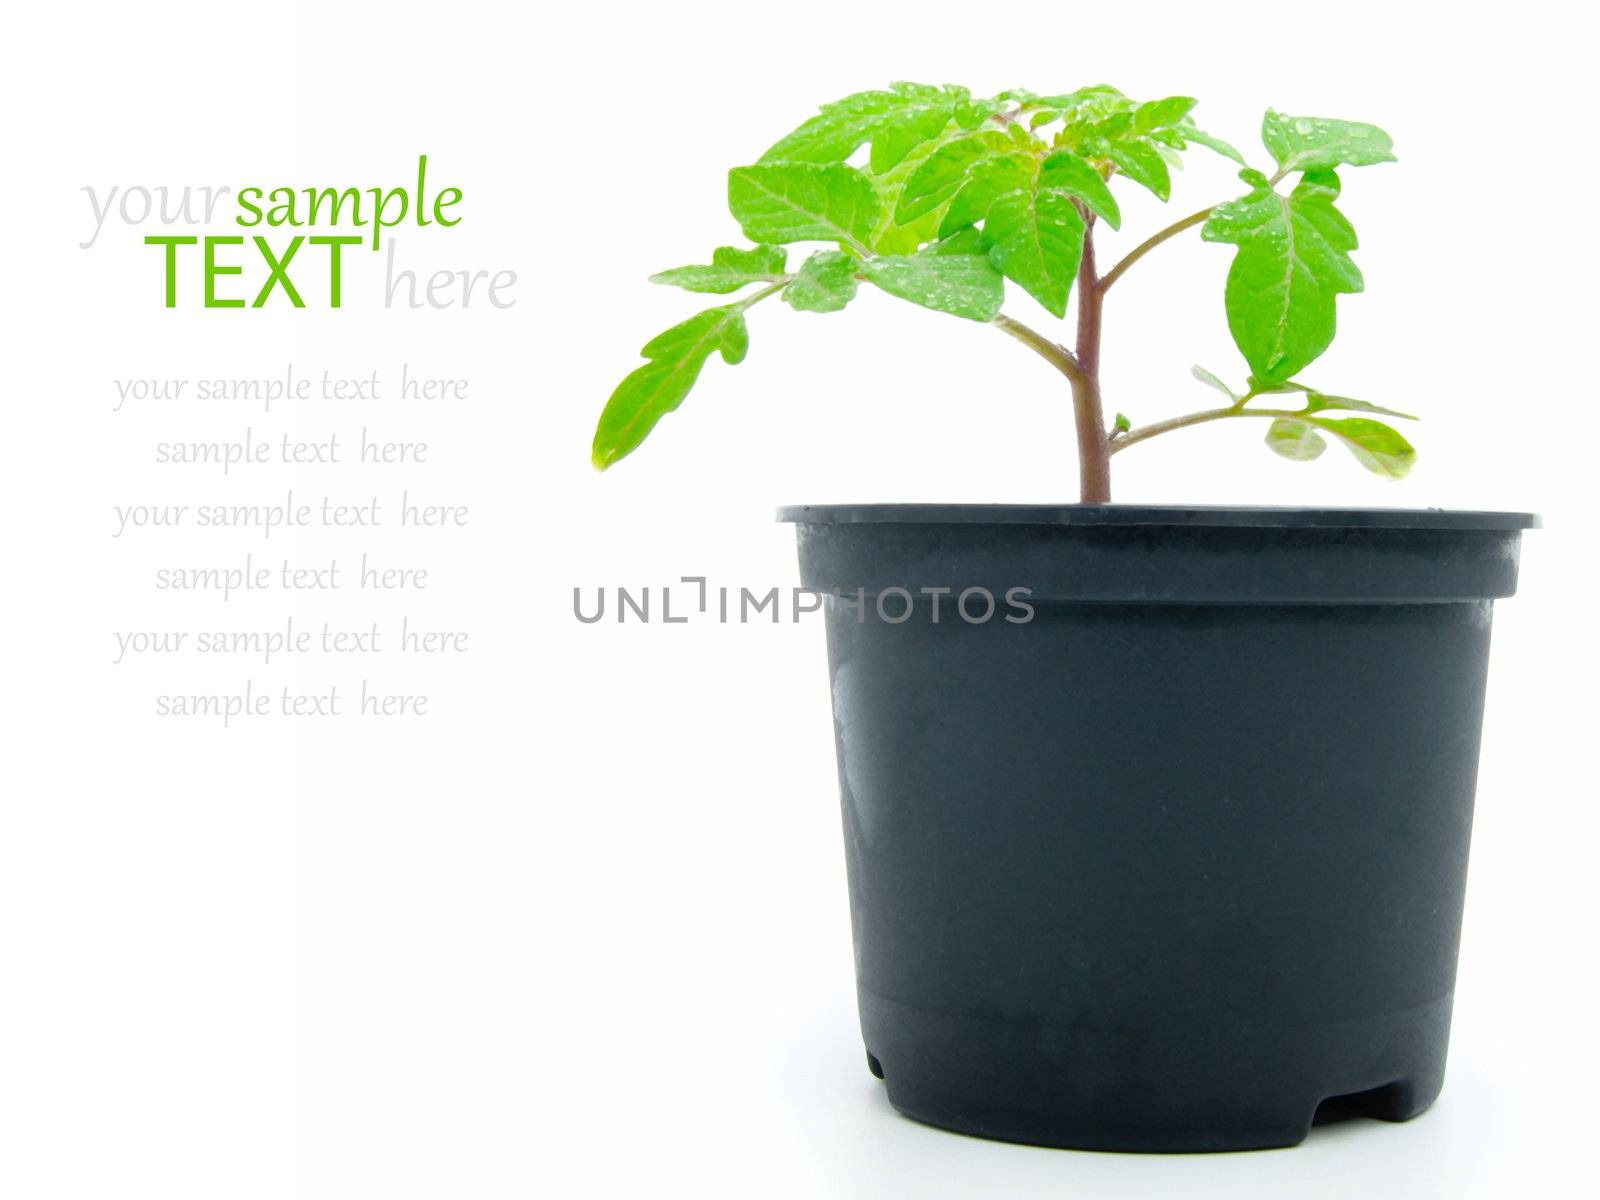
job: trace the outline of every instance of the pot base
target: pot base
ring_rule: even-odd
[[[1427,1110],[1442,1088],[1452,997],[1448,995],[1418,1008],[1361,1019],[1273,1028],[1253,1021],[1222,1030],[1173,1025],[1162,1029],[1047,1027],[925,1012],[862,993],[863,1022],[869,1041],[868,1068],[885,1083],[889,1101],[901,1114],[926,1124],[987,1139],[1080,1150],[1161,1153],[1217,1152],[1290,1147],[1303,1142],[1314,1124],[1354,1115],[1401,1123]]]

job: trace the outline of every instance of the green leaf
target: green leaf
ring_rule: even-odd
[[[751,249],[720,247],[713,252],[711,265],[694,265],[675,268],[649,276],[650,282],[675,286],[691,291],[723,294],[730,293],[750,284],[771,282],[785,273],[787,253],[781,246],[758,245]]]
[[[1150,136],[1148,143],[1171,169],[1183,169],[1184,163],[1183,159],[1177,148],[1168,145],[1163,139],[1164,135],[1171,134],[1171,130],[1164,130]]]
[[[942,132],[948,123],[962,113],[965,120],[971,121],[970,112],[964,112],[971,102],[969,90],[958,87],[937,88],[913,83],[895,83],[890,88],[905,101],[902,107],[872,135],[869,162],[872,172],[883,173],[902,161],[911,150]]]
[[[950,200],[958,189],[966,182],[973,164],[981,159],[1007,154],[1016,148],[1008,136],[998,131],[981,131],[943,144],[919,164],[906,183],[896,206],[895,219],[903,224],[931,212]]]
[[[1265,185],[1212,211],[1201,232],[1204,239],[1238,246],[1228,277],[1225,298],[1230,331],[1256,377],[1268,383],[1281,382],[1301,370],[1328,347],[1336,331],[1336,295],[1362,291],[1362,275],[1348,254],[1358,246],[1354,230],[1332,202],[1339,195],[1337,178],[1330,172],[1309,172],[1287,198]]]
[[[1348,418],[1340,419],[1312,418],[1318,429],[1336,436],[1368,470],[1391,479],[1401,479],[1409,473],[1416,460],[1416,451],[1399,432],[1380,422],[1365,418]]]
[[[1107,141],[1126,138],[1133,132],[1134,118],[1133,109],[1135,105],[1129,104],[1119,106],[1115,111],[1095,122],[1092,131],[1092,136],[1103,141]]]
[[[1186,120],[1175,128],[1175,132],[1186,142],[1200,145],[1234,161],[1243,166],[1247,164],[1240,152],[1231,144],[1200,129]]]
[[[1059,191],[1081,198],[1089,209],[1104,219],[1114,229],[1120,228],[1120,210],[1114,197],[1098,170],[1086,160],[1065,149],[1054,151],[1044,159],[1039,169],[1038,186],[1041,190]]]
[[[1018,150],[1004,155],[975,160],[968,169],[968,178],[951,200],[938,229],[939,237],[948,238],[961,229],[983,220],[997,197],[1013,192],[1032,189],[1037,165],[1031,156]]]
[[[1282,171],[1301,171],[1333,168],[1342,165],[1358,166],[1394,161],[1392,138],[1376,125],[1323,118],[1286,116],[1269,109],[1263,118],[1262,140]]]
[[[1163,201],[1169,200],[1171,183],[1167,164],[1152,145],[1144,141],[1110,141],[1104,148],[1104,156],[1116,165],[1120,171],[1132,181],[1145,187]]]
[[[1241,401],[1241,396],[1236,393],[1224,382],[1217,376],[1202,366],[1194,365],[1191,369],[1191,373],[1195,379],[1217,390],[1229,398],[1235,405]]]
[[[1283,418],[1279,418],[1272,421],[1265,438],[1266,444],[1276,453],[1285,458],[1296,461],[1310,461],[1320,456],[1326,448],[1326,442],[1318,432],[1307,422]]]
[[[1310,414],[1330,410],[1342,410],[1366,412],[1412,420],[1420,420],[1415,415],[1380,406],[1355,398],[1325,393],[1296,380],[1266,381],[1252,376],[1249,383],[1253,392],[1265,394],[1303,393],[1306,403],[1303,412]],[[1195,368],[1197,376],[1201,369]]]
[[[860,92],[823,106],[820,113],[772,146],[759,160],[764,163],[792,161],[838,164],[851,156],[862,144],[872,141],[871,169],[880,174],[897,164],[916,146],[940,134],[951,119],[970,129],[993,111],[993,105],[974,101],[965,87],[938,88],[912,83],[895,83],[889,89]]]
[[[1087,105],[1109,101],[1121,101],[1126,99],[1119,90],[1106,83],[1081,88],[1071,93],[1046,95],[1037,95],[1024,89],[1012,89],[1000,94],[1000,99],[1025,104],[1035,104],[1057,110],[1073,110]]]
[[[708,309],[654,337],[640,352],[650,361],[627,376],[611,395],[600,417],[592,445],[592,464],[603,470],[638,447],[662,417],[678,407],[691,390],[705,361],[715,351],[729,364],[741,363],[748,349],[748,333],[743,314],[744,303]]]
[[[1367,412],[1410,420],[1420,420],[1416,416],[1354,398],[1325,393],[1293,380],[1276,383],[1266,383],[1252,379],[1252,387],[1259,392],[1277,393],[1298,392],[1305,394],[1306,403],[1305,412],[1312,413],[1329,410],[1343,410]]]
[[[873,90],[856,93],[821,107],[821,111],[771,147],[761,157],[759,162],[803,161],[821,163],[842,162],[869,140],[874,133],[905,107],[905,99],[891,91]]]
[[[1112,435],[1114,436],[1129,432],[1132,426],[1130,419],[1124,414],[1120,412],[1116,412],[1114,416]]]
[[[1416,460],[1416,452],[1403,436],[1386,424],[1366,418],[1333,419],[1314,416],[1299,418],[1278,418],[1273,421],[1266,436],[1266,442],[1277,454],[1298,461],[1308,461],[1319,456],[1325,448],[1324,434],[1331,435],[1342,443],[1362,465],[1375,473],[1391,479],[1400,479],[1408,474]]]
[[[735,168],[729,173],[728,200],[730,211],[752,241],[764,243],[786,243],[800,241],[830,241],[865,244],[871,236],[880,215],[876,193],[868,177],[848,165],[781,162]]]
[[[1133,112],[1133,131],[1138,134],[1146,134],[1156,130],[1168,128],[1179,124],[1199,102],[1193,97],[1175,96],[1140,104]]]
[[[869,245],[880,254],[910,253],[936,238],[944,203],[948,201],[950,192],[916,206],[918,211],[908,212],[904,201],[908,190],[927,162],[948,146],[970,138],[953,122],[937,137],[916,148],[899,163],[882,175],[869,175],[877,194],[881,213]],[[1004,145],[1010,143],[1001,133],[998,137]]]
[[[950,236],[933,243],[926,248],[926,252],[934,254],[968,254],[987,255],[987,248],[983,241],[981,231],[974,227],[968,226]]]
[[[985,254],[952,252],[935,245],[915,255],[878,257],[865,263],[864,273],[869,281],[890,294],[928,308],[977,321],[989,321],[999,312],[1004,296],[1003,278]]]
[[[828,312],[842,310],[857,293],[856,273],[861,261],[838,250],[822,250],[812,254],[780,295],[797,311]]]
[[[1020,187],[996,198],[985,216],[983,230],[993,264],[1002,274],[1018,283],[1056,317],[1064,318],[1068,296],[1080,262],[1086,226],[1071,198],[1063,192]]]
[[[1354,398],[1334,395],[1309,390],[1306,394],[1306,411],[1342,410],[1359,411],[1391,416],[1409,420],[1419,420],[1416,416]]]
[[[1309,390],[1306,386],[1291,380],[1265,380],[1252,375],[1247,378],[1251,391],[1263,394],[1276,394],[1298,392],[1303,393]]]

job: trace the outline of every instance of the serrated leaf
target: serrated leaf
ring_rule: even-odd
[[[1200,365],[1195,365],[1191,367],[1191,375],[1197,380],[1217,390],[1229,398],[1231,402],[1238,404],[1242,398],[1216,375]]]
[[[1063,149],[1052,152],[1040,164],[1037,187],[1041,190],[1059,191],[1082,199],[1089,209],[1104,219],[1114,229],[1120,228],[1120,211],[1116,201],[1105,181],[1089,162],[1068,150]]]
[[[889,89],[860,92],[823,106],[821,112],[772,146],[760,159],[762,163],[788,161],[840,164],[864,144],[872,141],[871,166],[879,174],[896,165],[915,146],[938,135],[952,119],[969,128],[987,117],[986,102],[974,102],[965,88],[939,88],[913,83],[895,83]]]
[[[999,196],[990,206],[984,220],[984,241],[989,244],[991,261],[1002,274],[1018,283],[1055,316],[1062,319],[1081,256],[1086,224],[1072,200],[1066,193],[1022,187]]]
[[[1228,277],[1225,299],[1230,331],[1256,377],[1269,383],[1288,379],[1316,358],[1331,342],[1336,330],[1336,296],[1362,290],[1362,275],[1348,254],[1358,246],[1353,229],[1333,204],[1339,185],[1331,172],[1310,172],[1287,198],[1269,187],[1258,187],[1244,197],[1215,207],[1202,230],[1203,239],[1238,246]]]
[[[1266,444],[1276,453],[1285,458],[1296,461],[1310,461],[1320,456],[1326,448],[1326,441],[1309,423],[1285,418],[1279,418],[1272,421],[1265,438]]]
[[[1004,280],[986,254],[950,252],[935,245],[915,255],[878,257],[865,263],[864,273],[869,281],[890,294],[928,308],[977,321],[990,321],[999,311],[1004,299]]]
[[[1131,140],[1127,141],[1112,141],[1104,147],[1104,156],[1116,165],[1123,175],[1151,191],[1162,201],[1168,200],[1171,186],[1170,175],[1167,164],[1153,146],[1145,141]]]
[[[847,165],[794,162],[774,162],[736,168],[729,172],[728,201],[730,210],[752,242],[785,243],[800,241],[831,241],[865,244],[871,236],[880,215],[876,192],[865,174]]]
[[[758,245],[750,249],[720,247],[713,252],[711,264],[679,267],[660,272],[649,277],[650,282],[675,286],[689,291],[722,294],[730,293],[752,283],[772,282],[786,271],[787,251],[781,246]]]
[[[1342,165],[1358,166],[1394,161],[1392,138],[1376,125],[1323,118],[1286,116],[1269,109],[1263,118],[1262,141],[1282,171],[1301,171],[1333,168]]]
[[[1416,460],[1416,451],[1399,432],[1380,422],[1365,418],[1311,418],[1318,429],[1336,436],[1368,470],[1391,479],[1401,479],[1409,473]]]
[[[631,452],[645,439],[663,415],[676,409],[690,392],[708,356],[718,351],[729,365],[742,362],[748,348],[748,333],[741,303],[705,310],[660,334],[645,345],[640,353],[650,361],[627,376],[611,395],[599,419],[592,447],[592,463],[602,470]]]
[[[823,250],[812,253],[780,295],[796,311],[831,312],[843,309],[857,293],[856,274],[861,261],[838,250]]]

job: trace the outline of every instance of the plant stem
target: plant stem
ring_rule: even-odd
[[[1071,381],[1080,472],[1080,503],[1105,504],[1111,501],[1110,452],[1105,426],[1099,377],[1103,295],[1096,271],[1093,216],[1086,214],[1084,238],[1078,273],[1078,315],[1076,355],[1081,374]]]
[[[1082,370],[1072,351],[1066,347],[1050,340],[1031,328],[1002,313],[994,317],[991,323],[1033,350],[1063,373],[1070,381],[1082,376]]]
[[[795,276],[789,275],[778,277],[772,277],[772,283],[758,291],[733,302],[732,306],[742,313],[753,305],[769,297],[782,291]]]
[[[1099,281],[1098,288],[1102,296],[1136,261],[1167,240],[1207,220],[1215,205],[1190,215],[1158,232],[1131,251],[1120,261]]]
[[[1235,417],[1257,417],[1303,419],[1306,413],[1279,409],[1246,409],[1241,403],[1226,407],[1198,412],[1158,422],[1132,430],[1109,443],[1108,452],[1113,455],[1131,446],[1162,434],[1216,420]]]

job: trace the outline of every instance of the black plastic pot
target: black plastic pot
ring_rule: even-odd
[[[1295,1145],[1306,1136],[1320,1105],[1405,1121],[1433,1102],[1444,1074],[1467,862],[1493,599],[1513,594],[1524,514],[1384,510],[955,506],[827,506],[782,510],[797,525],[804,586],[829,593],[827,624],[862,1029],[871,1066],[900,1112],[932,1124],[990,1138],[1105,1150],[1207,1151]]]

